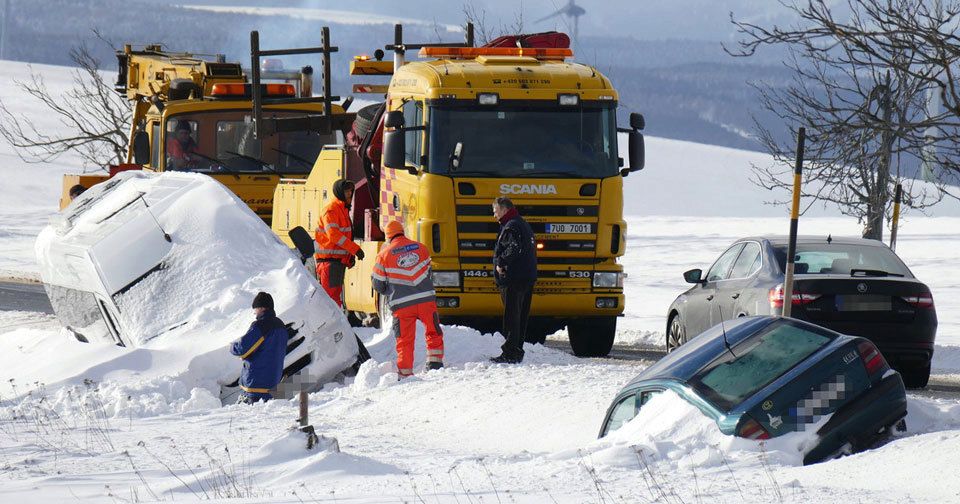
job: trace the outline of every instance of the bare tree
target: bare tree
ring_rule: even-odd
[[[513,22],[509,24],[504,24],[500,18],[495,22],[488,20],[486,10],[482,8],[478,9],[472,4],[464,4],[462,9],[466,22],[474,23],[474,31],[478,45],[485,45],[491,41],[501,36],[519,34],[523,33],[524,25],[523,11],[521,2],[518,10],[515,15]]]
[[[57,118],[63,127],[52,131],[40,127],[27,115],[14,113],[6,103],[0,101],[0,134],[16,151],[19,157],[29,163],[48,163],[69,152],[78,154],[86,170],[105,169],[107,164],[118,164],[126,161],[132,111],[126,99],[116,93],[100,71],[100,63],[84,45],[70,50],[70,57],[77,67],[72,73],[72,87],[62,95],[51,91],[40,74],[32,73],[29,79],[15,81],[16,87],[41,105],[43,110]]]
[[[893,188],[899,181],[904,183],[904,204],[911,209],[924,209],[943,200],[945,176],[932,177],[927,184],[902,176],[901,167],[915,168],[929,162],[934,152],[940,166],[952,164],[956,158],[947,150],[930,148],[940,143],[929,135],[938,129],[944,134],[949,128],[939,113],[929,113],[928,101],[936,68],[911,63],[922,59],[925,46],[906,42],[904,35],[892,30],[870,42],[850,40],[839,26],[832,10],[822,0],[809,0],[798,3],[782,3],[801,20],[793,28],[765,27],[732,19],[742,37],[737,47],[726,51],[736,56],[750,56],[763,46],[784,46],[788,53],[786,65],[795,77],[785,89],[756,83],[763,107],[783,119],[795,137],[796,129],[804,125],[808,132],[803,197],[835,206],[844,214],[856,217],[864,226],[863,237],[882,239],[884,217],[891,213]],[[754,183],[770,190],[792,189],[792,145],[782,144],[770,130],[755,121],[759,140],[784,168],[754,166]],[[886,26],[888,12],[914,12],[925,0],[848,0],[850,25],[865,29]]]

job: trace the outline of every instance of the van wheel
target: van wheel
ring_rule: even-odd
[[[579,357],[604,357],[608,355],[612,348],[616,333],[617,317],[587,317],[573,320],[568,325],[568,331],[569,341],[574,354]]]
[[[928,383],[931,369],[930,361],[924,365],[914,366],[900,370],[901,376],[904,382],[905,388],[917,389],[926,387]]]

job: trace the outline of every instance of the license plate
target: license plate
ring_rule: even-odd
[[[851,312],[882,311],[892,311],[892,302],[891,297],[887,296],[867,295],[840,295],[836,297],[836,311]]]
[[[592,224],[588,223],[555,223],[551,224],[546,224],[546,233],[553,234],[588,234],[592,233]]]

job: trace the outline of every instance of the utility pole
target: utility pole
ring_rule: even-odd
[[[6,51],[7,47],[7,43],[10,12],[9,0],[0,0],[0,60],[6,60],[7,56]]]

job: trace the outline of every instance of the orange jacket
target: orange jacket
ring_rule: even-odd
[[[324,210],[319,220],[315,235],[317,246],[315,257],[319,259],[338,259],[346,265],[350,264],[351,257],[355,255],[360,248],[357,244],[353,242],[352,227],[348,210],[345,203],[339,199],[335,199]]]
[[[429,252],[423,244],[400,235],[393,238],[388,245],[381,250],[376,259],[372,274],[373,288],[387,299],[387,305],[393,310],[426,302],[435,303],[435,292],[431,276],[431,260]]]

